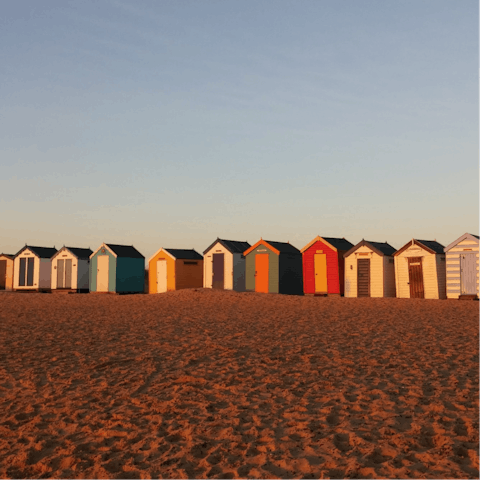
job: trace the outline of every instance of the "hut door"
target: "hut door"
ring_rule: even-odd
[[[370,259],[357,259],[357,297],[370,297]]]
[[[258,292],[269,293],[269,254],[255,254],[255,291]]]
[[[60,289],[65,288],[64,285],[64,262],[66,262],[62,259],[57,260],[57,289]]]
[[[212,283],[212,288],[219,289],[224,289],[224,253],[220,254],[213,254],[212,269],[213,278]]]
[[[33,286],[34,284],[34,263],[35,259],[33,258],[28,258],[27,261],[27,280],[26,285],[29,286]]]
[[[423,276],[422,261],[422,257],[409,257],[408,260],[409,277],[410,293],[410,298],[424,298],[424,289]]]
[[[157,262],[157,293],[162,293],[167,291],[167,261],[164,259],[159,259]]]
[[[460,257],[460,264],[461,286],[461,294],[477,294],[476,276],[477,278],[476,263],[476,254],[461,254]]]
[[[7,261],[5,260],[0,260],[0,290],[5,290],[6,286],[6,267]]]
[[[315,293],[328,293],[327,282],[327,269],[326,254],[315,254],[314,257],[315,282]]]
[[[97,292],[109,292],[109,255],[101,255],[97,257]]]
[[[64,288],[69,289],[73,288],[72,287],[72,259],[66,259],[65,262],[65,279]]]

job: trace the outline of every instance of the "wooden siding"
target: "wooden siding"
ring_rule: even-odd
[[[62,247],[62,248],[51,261],[51,290],[57,290],[57,266],[58,260],[65,260],[69,259],[72,260],[72,280],[71,289],[77,290],[78,276],[78,269],[77,258],[71,252],[67,250]]]
[[[162,249],[154,255],[149,261],[149,293],[153,294],[157,293],[157,260],[165,260],[167,263],[167,291],[175,290],[175,259],[170,255]]]
[[[262,254],[269,254],[269,293],[279,293],[279,256],[264,245],[260,244],[246,256],[246,291],[255,291],[255,257],[257,253]]]
[[[383,256],[384,280],[384,297],[396,297],[395,267],[394,257],[390,256]]]
[[[419,246],[415,244],[409,247],[399,254],[394,257],[395,261],[396,293],[398,298],[410,298],[410,293],[408,259],[410,257],[421,257],[423,274],[424,296],[425,299],[434,299],[445,298],[445,273],[442,274],[442,266],[437,266],[437,257],[439,257],[439,262],[445,262],[441,259],[445,254],[433,254],[428,252]]]
[[[203,288],[203,260],[187,260],[179,259],[175,261],[175,286],[176,290],[188,288]]]
[[[245,257],[240,253],[234,253],[232,259],[233,257],[233,290],[241,292],[245,290]]]
[[[279,257],[279,293],[295,295],[303,295],[304,291],[303,282],[302,254],[296,254],[282,253]]]
[[[14,260],[5,256],[1,255],[0,256],[0,260],[2,260],[6,261],[6,265],[5,290],[10,292],[13,288],[14,282],[13,283],[14,273]]]
[[[218,241],[204,256],[204,288],[212,288],[212,283],[213,279],[212,275],[213,259],[213,254],[218,253],[224,253],[224,290],[232,290],[234,286],[233,284],[234,270],[234,255],[220,243]]]
[[[145,260],[144,258],[138,258],[118,257],[116,263],[116,293],[143,293],[144,289],[144,282]]]
[[[315,268],[314,259],[317,251],[326,255],[327,269],[327,288],[328,294],[341,294],[340,285],[339,258],[337,251],[332,249],[330,246],[320,241],[317,241],[302,253],[303,274],[304,292],[307,294],[315,294]]]
[[[39,290],[40,268],[40,259],[35,255],[28,249],[26,249],[19,255],[14,259],[14,290]],[[33,286],[29,286],[27,285],[23,286],[19,285],[20,258],[34,258],[34,265]],[[51,287],[49,285],[48,289]]]
[[[477,295],[479,295],[479,243],[471,238],[466,238],[455,245],[446,252],[446,294],[448,299],[456,299],[460,296],[461,290],[460,254],[465,253],[470,253],[475,254],[477,266]]]
[[[97,261],[98,257],[105,255],[109,257],[108,288],[108,292],[116,292],[116,258],[110,251],[106,246],[105,248],[105,253],[102,253],[102,248],[100,249],[91,257],[90,262],[89,274],[90,276],[90,292],[97,292]]]
[[[357,297],[357,259],[359,258],[370,259],[370,297],[383,297],[384,291],[384,283],[383,256],[377,254],[365,245],[363,245],[345,259],[345,297]],[[358,255],[361,253],[365,253],[369,255]]]

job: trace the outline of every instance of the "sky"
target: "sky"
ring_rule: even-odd
[[[25,245],[99,248],[101,242],[134,245],[147,259],[160,248],[193,248],[202,253],[217,237],[254,243],[261,238],[289,242],[300,249],[316,236],[343,237],[355,244],[361,240],[386,241],[398,249],[414,237],[449,244],[465,232],[479,233],[479,32],[479,9],[477,0],[377,0],[198,0],[90,1],[17,0],[3,3],[0,24],[0,252],[15,253]]]

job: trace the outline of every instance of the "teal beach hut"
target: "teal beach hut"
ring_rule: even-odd
[[[90,292],[103,293],[116,293],[120,294],[133,293],[144,293],[145,257],[132,246],[109,244],[103,243],[95,252],[90,255]]]

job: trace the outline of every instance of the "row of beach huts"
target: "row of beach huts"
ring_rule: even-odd
[[[247,242],[216,239],[201,255],[193,249],[179,249],[161,248],[148,260],[148,274],[145,268],[145,257],[132,246],[103,243],[96,251],[84,248],[63,247],[59,249],[25,245],[16,255],[0,254],[0,290],[28,291],[120,293],[158,293],[187,288],[211,288],[228,290],[288,294],[343,295],[347,297],[389,297],[439,299],[479,298],[479,236],[466,233],[445,247],[436,241],[412,239],[398,250],[387,243],[362,240],[355,246],[344,238],[317,237],[300,250],[289,243],[261,240],[252,246]]]

